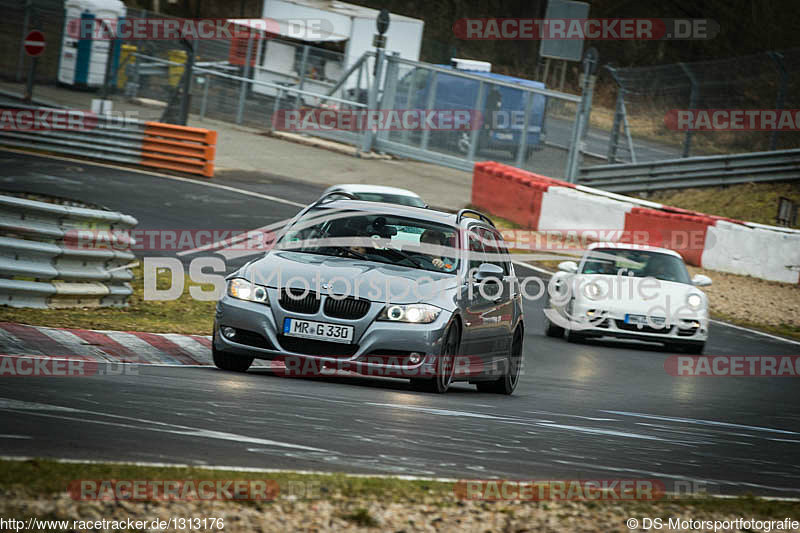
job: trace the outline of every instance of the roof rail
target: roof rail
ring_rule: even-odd
[[[472,214],[477,215],[479,219],[487,223],[492,227],[496,227],[492,220],[484,214],[476,210],[470,209],[460,209],[457,214],[456,224],[459,224],[466,214]]]
[[[359,200],[356,196],[350,193],[343,191],[330,191],[332,192],[325,193],[312,204],[314,206],[321,204],[325,201],[330,199],[335,196],[341,196],[353,200]]]

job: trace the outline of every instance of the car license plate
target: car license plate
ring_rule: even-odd
[[[648,317],[644,315],[626,314],[625,319],[625,323],[629,324],[647,326],[654,326],[659,327],[665,324],[665,317]]]
[[[353,326],[342,325],[311,321],[293,318],[285,318],[284,322],[283,331],[285,335],[290,336],[322,340],[343,343],[352,343],[354,330]]]

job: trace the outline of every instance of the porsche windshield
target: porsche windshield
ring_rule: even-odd
[[[615,275],[619,272],[623,275],[632,275],[636,277],[652,277],[660,280],[691,284],[688,272],[684,263],[681,259],[672,255],[651,251],[604,248],[591,250],[585,259],[581,273],[586,274],[596,274]]]
[[[386,214],[349,211],[345,212],[328,209],[316,209],[308,212],[291,227],[277,245],[277,249],[336,256],[379,262],[444,273],[454,273],[458,271],[459,259],[458,232],[455,228],[432,222]]]

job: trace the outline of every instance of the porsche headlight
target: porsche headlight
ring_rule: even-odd
[[[228,294],[234,298],[261,303],[269,305],[269,301],[267,293],[266,287],[252,283],[248,280],[241,278],[233,278],[228,283]]]
[[[414,323],[430,323],[436,320],[442,309],[431,305],[425,304],[419,304],[401,305],[393,304],[385,307],[378,316],[377,320],[388,321]]]
[[[702,297],[696,293],[692,293],[687,296],[687,303],[689,307],[695,310],[699,309],[702,305],[703,301]]]
[[[583,295],[592,300],[597,300],[603,297],[604,291],[602,287],[597,283],[593,281],[583,286]]]

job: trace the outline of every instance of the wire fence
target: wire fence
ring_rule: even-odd
[[[609,161],[632,161],[636,156],[637,144],[654,143],[671,147],[675,157],[721,153],[738,153],[797,148],[800,144],[796,131],[723,131],[693,130],[683,131],[671,119],[677,110],[787,110],[800,108],[800,48],[715,60],[633,68],[607,68],[617,86],[617,103],[615,116],[604,114],[596,108],[593,119],[595,126],[611,131],[608,153]],[[625,133],[626,121],[635,147],[633,157]]]

